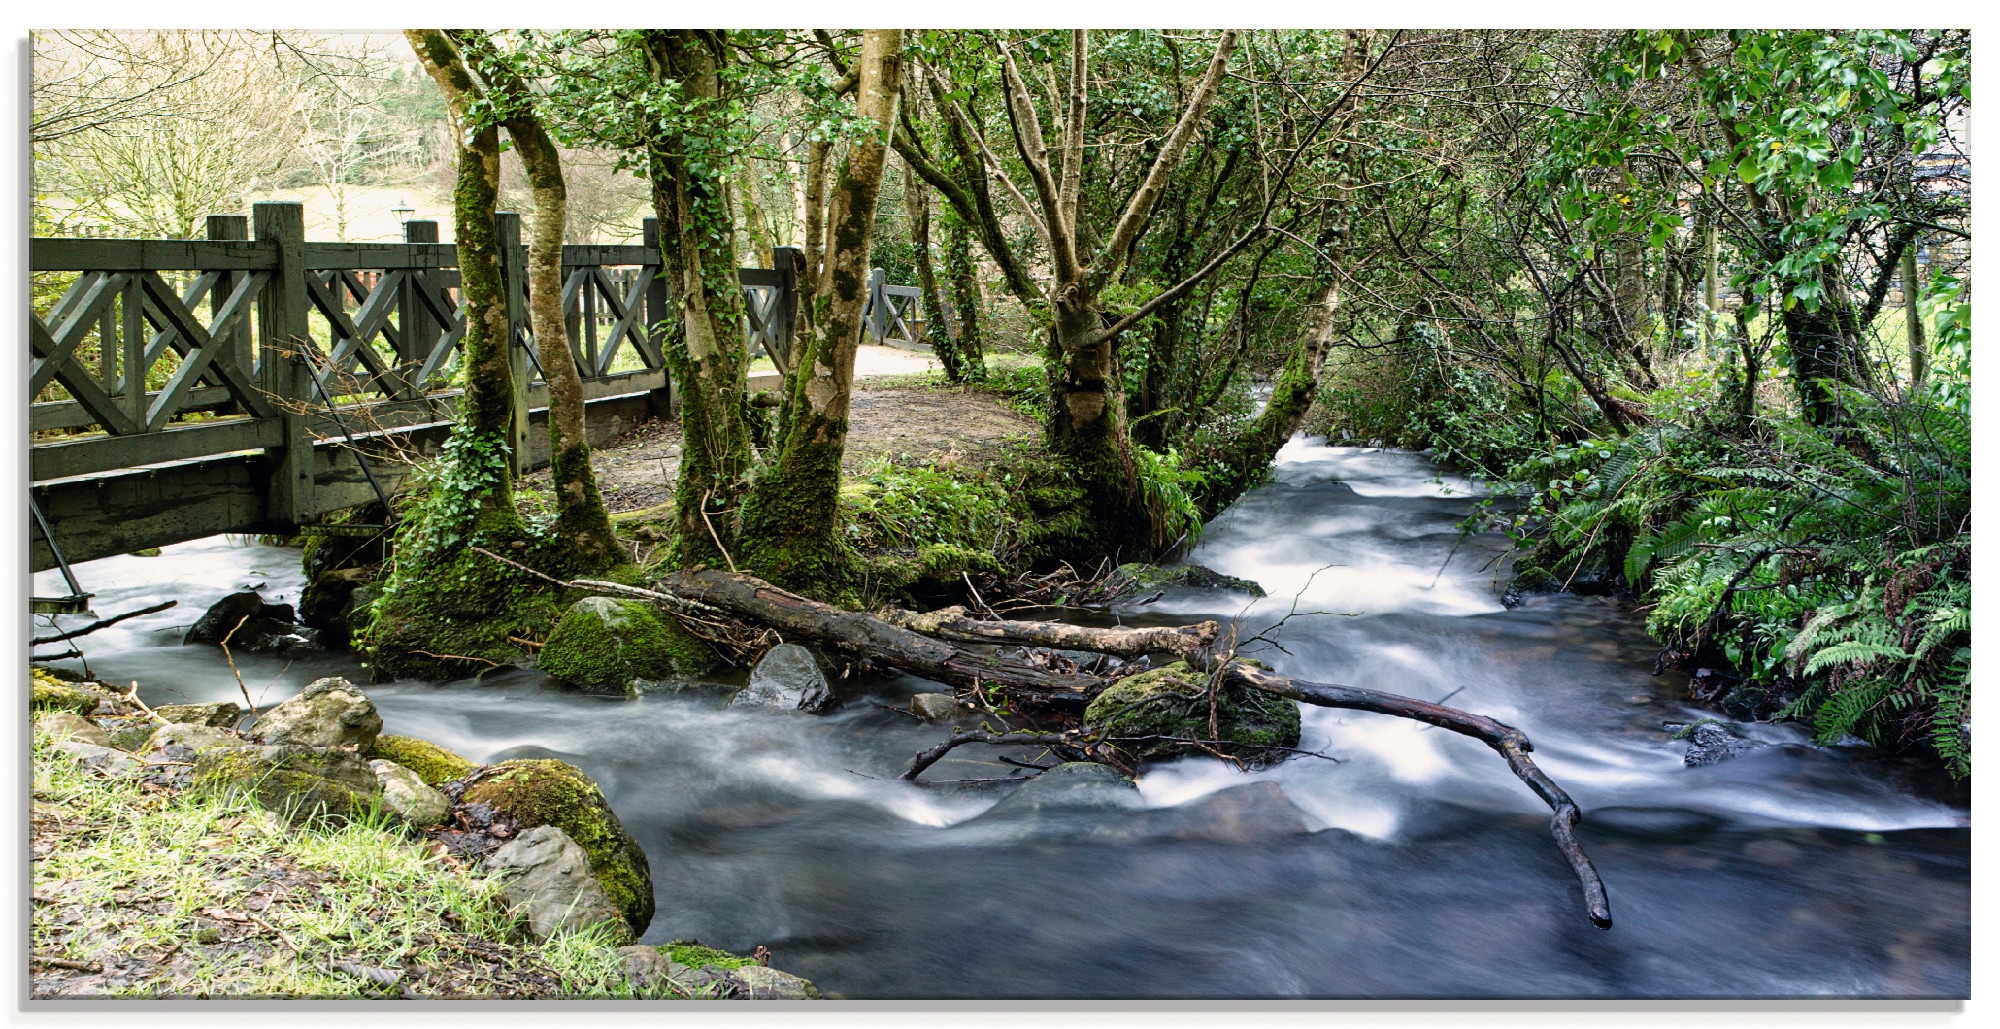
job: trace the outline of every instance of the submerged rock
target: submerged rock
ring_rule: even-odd
[[[426,785],[435,787],[471,774],[478,765],[437,744],[411,737],[385,734],[377,737],[373,752],[378,757],[395,763],[413,772]]]
[[[558,760],[505,761],[471,781],[459,799],[463,805],[483,804],[522,829],[551,825],[559,828],[588,854],[591,868],[607,896],[623,913],[635,936],[643,934],[654,914],[654,895],[647,856],[625,829],[593,780],[574,765]]]
[[[567,609],[538,655],[537,664],[547,674],[567,684],[592,693],[634,696],[649,689],[641,683],[702,674],[713,666],[716,658],[708,645],[643,601],[591,596],[576,602]]]
[[[1145,836],[1242,844],[1254,843],[1277,837],[1300,835],[1310,831],[1307,817],[1277,782],[1259,781],[1228,787],[1182,805],[1150,811],[1141,830]]]
[[[592,864],[584,849],[556,826],[544,825],[523,831],[488,857],[482,869],[501,878],[503,900],[537,938],[546,938],[561,933],[575,933],[609,923],[622,937],[631,931],[620,908],[612,902],[593,873]]]
[[[1744,738],[1723,723],[1710,721],[1698,723],[1691,728],[1682,730],[1688,743],[1683,759],[1685,767],[1700,767],[1731,759],[1748,752],[1767,747],[1767,743]]]
[[[232,650],[255,652],[296,653],[323,650],[317,631],[298,624],[292,605],[267,603],[256,591],[243,591],[226,596],[208,609],[185,633],[183,642],[189,644],[221,644],[226,638]]]
[[[1219,573],[1198,564],[1184,564],[1168,567],[1139,563],[1127,563],[1116,568],[1105,580],[1105,586],[1112,591],[1112,600],[1126,600],[1169,587],[1240,592],[1255,597],[1266,597],[1266,591],[1256,582]]]
[[[1197,747],[1152,736],[1210,740],[1208,680],[1183,662],[1174,663],[1117,681],[1094,698],[1084,712],[1084,724],[1108,731],[1111,743],[1145,761],[1207,752]],[[1255,767],[1276,763],[1287,755],[1285,751],[1266,749],[1296,747],[1302,723],[1297,702],[1233,684],[1224,686],[1215,699],[1217,748]]]
[[[450,803],[443,794],[424,782],[413,770],[391,761],[378,758],[369,762],[369,767],[375,773],[385,808],[415,827],[427,828],[445,821],[450,809]]]
[[[749,685],[730,699],[731,707],[762,707],[818,714],[835,708],[838,703],[824,674],[810,651],[796,644],[781,644],[767,652],[753,668]]]
[[[296,825],[317,816],[339,823],[380,807],[380,789],[374,773],[355,752],[340,748],[274,745],[217,747],[196,754],[190,789],[212,795],[240,791],[251,792],[266,809],[279,813]]]
[[[371,753],[382,728],[382,719],[372,703],[362,690],[340,677],[327,677],[312,682],[298,694],[262,714],[246,734],[247,738],[261,744],[312,747],[355,746],[363,753]]]

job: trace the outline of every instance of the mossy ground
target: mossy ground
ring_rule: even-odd
[[[554,824],[583,848],[590,859],[594,873],[612,902],[625,912],[635,935],[643,934],[655,911],[650,868],[645,854],[626,832],[595,783],[579,769],[563,761],[548,759],[507,761],[467,788],[461,800],[466,803],[482,803],[513,818],[521,829]]]
[[[1215,748],[1253,765],[1274,763],[1286,754],[1264,748],[1297,746],[1302,725],[1296,702],[1240,687],[1226,686],[1216,696],[1216,735],[1210,735],[1207,678],[1180,661],[1175,663],[1118,681],[1094,698],[1084,712],[1085,725],[1107,731],[1117,746],[1142,759],[1158,759],[1206,752],[1199,748],[1166,740],[1134,738],[1121,743],[1117,738],[1165,736],[1222,742]]]
[[[361,998],[384,996],[526,998],[627,998],[639,996],[620,971],[617,953],[593,934],[527,941],[497,903],[491,882],[417,844],[385,818],[333,825],[321,819],[290,827],[243,794],[205,795],[160,789],[136,778],[103,778],[51,750],[43,733],[33,741],[31,953],[81,968],[30,961],[32,997]],[[395,973],[397,985],[387,991],[358,974],[337,970],[336,962]]]

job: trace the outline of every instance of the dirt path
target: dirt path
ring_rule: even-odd
[[[850,414],[850,432],[844,467],[852,473],[879,459],[924,462],[947,459],[980,467],[999,459],[1013,439],[1037,436],[1040,425],[993,395],[939,385],[918,384],[893,378],[936,369],[935,358],[880,346],[863,346],[857,351],[857,383]],[[680,458],[681,431],[677,422],[650,421],[593,453],[593,465],[608,509],[615,513],[655,506],[669,501]],[[549,478],[544,470],[529,478],[546,487]]]

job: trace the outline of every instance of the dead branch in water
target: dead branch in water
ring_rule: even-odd
[[[1015,645],[1098,652],[1124,658],[1135,658],[1156,653],[1170,653],[1184,659],[1195,659],[1217,639],[1219,624],[1211,620],[1188,625],[1129,628],[1098,628],[1055,622],[972,618],[963,607],[954,606],[927,613],[888,610],[880,615],[887,622],[931,636],[962,643]]]
[[[30,647],[74,639],[95,632],[131,618],[162,611],[177,606],[178,600],[169,600],[162,603],[99,620],[81,628],[31,639]]]

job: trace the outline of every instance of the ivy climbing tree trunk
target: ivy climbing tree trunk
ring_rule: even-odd
[[[480,528],[514,528],[520,521],[513,502],[509,433],[514,419],[510,342],[495,223],[500,171],[498,127],[476,117],[475,110],[485,98],[458,48],[442,29],[407,30],[405,35],[422,64],[444,93],[455,147],[454,228],[466,324],[462,345],[465,385],[452,451],[464,475],[458,488],[474,487],[480,490],[475,524]]]
[[[901,30],[869,30],[864,33],[854,109],[867,134],[850,144],[829,201],[827,263],[812,302],[815,309],[814,330],[794,372],[789,416],[773,462],[760,473],[744,505],[739,526],[745,565],[783,585],[823,588],[846,579],[847,556],[839,536],[838,498],[856,351],[861,333],[873,231],[888,148],[898,104],[902,40]]]
[[[970,381],[985,381],[987,376],[982,325],[983,295],[972,257],[970,234],[964,221],[947,208],[942,217],[945,231],[944,254],[945,271],[953,318],[950,328],[956,330],[955,347],[966,364]]]
[[[926,324],[926,334],[950,382],[960,383],[972,378],[966,359],[948,330],[942,311],[942,301],[930,249],[930,213],[926,188],[905,163],[904,169],[904,199],[910,221],[914,263],[921,295],[920,300]]]
[[[504,125],[522,161],[531,192],[533,215],[527,258],[528,302],[531,328],[542,373],[549,390],[550,469],[557,506],[556,537],[577,571],[594,571],[614,565],[627,558],[618,543],[591,466],[582,382],[564,317],[562,249],[567,225],[567,189],[558,147],[531,106],[533,99],[524,81],[507,66],[481,32],[457,29],[452,35],[463,51],[477,59]]]
[[[649,30],[640,37],[649,73],[664,92],[678,96],[680,111],[650,140],[647,166],[653,208],[659,225],[662,263],[680,313],[681,334],[664,355],[678,391],[683,435],[681,467],[675,494],[675,537],[669,558],[683,565],[729,563],[729,533],[753,455],[746,413],[746,352],[741,326],[745,308],[738,279],[726,155],[719,153],[728,134],[721,77],[729,46],[720,33],[706,30]]]

